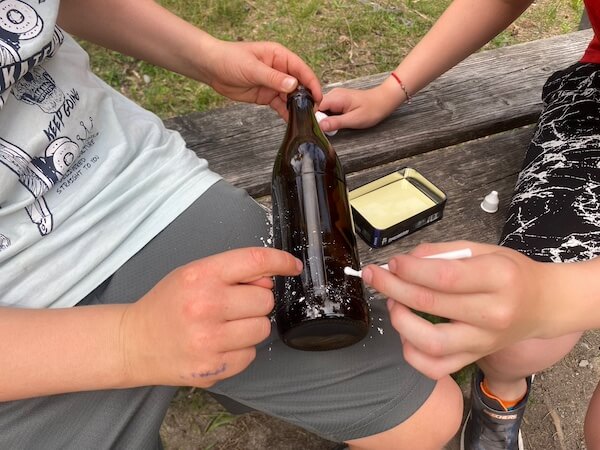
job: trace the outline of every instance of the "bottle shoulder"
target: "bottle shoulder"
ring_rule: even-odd
[[[286,137],[283,142],[279,150],[279,155],[286,155],[289,157],[296,155],[307,155],[319,159],[327,159],[332,160],[337,158],[337,154],[331,144],[325,140],[321,139],[317,136],[308,136],[300,135],[296,136]]]
[[[277,156],[280,164],[292,166],[297,169],[299,164],[306,166],[311,165],[324,169],[327,167],[337,166],[339,163],[339,159],[336,153],[330,145],[327,145],[316,139],[307,139],[302,138],[295,139],[283,144]]]

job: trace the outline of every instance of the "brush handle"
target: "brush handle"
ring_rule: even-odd
[[[452,260],[459,259],[468,258],[472,256],[472,251],[468,248],[461,249],[432,255],[426,256],[422,258],[429,259],[439,259]],[[362,270],[355,270],[350,267],[345,267],[344,271],[346,275],[354,276],[362,278]],[[390,270],[388,264],[378,266],[386,270]]]

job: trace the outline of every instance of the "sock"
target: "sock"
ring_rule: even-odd
[[[480,384],[480,388],[484,396],[483,401],[489,406],[494,408],[497,407],[494,403],[498,405],[505,411],[509,411],[519,404],[526,395],[526,393],[522,396],[517,399],[513,400],[505,400],[493,394],[487,385],[485,377]]]

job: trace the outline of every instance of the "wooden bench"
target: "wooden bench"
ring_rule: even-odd
[[[405,166],[416,168],[446,193],[448,198],[443,219],[428,226],[381,249],[372,250],[359,239],[362,264],[386,262],[391,254],[407,251],[420,242],[465,239],[496,243],[499,237],[510,196],[537,118],[541,110],[541,91],[546,78],[554,71],[566,67],[579,59],[591,38],[593,32],[586,30],[561,36],[478,53],[470,57],[417,94],[410,105],[404,105],[378,126],[363,131],[343,130],[330,139],[345,168],[350,189]],[[244,188],[263,204],[269,204],[270,185],[272,165],[285,131],[285,123],[269,108],[242,104],[235,105],[203,113],[196,113],[167,120],[168,126],[181,132],[191,149],[208,160],[213,170],[235,185]],[[389,74],[381,74],[326,86],[325,91],[337,86],[367,88],[378,84]],[[479,208],[482,198],[492,190],[499,191],[500,207],[496,214],[487,214]]]
[[[587,30],[551,38],[475,54],[448,72],[415,96],[412,104],[402,106],[386,120],[377,126],[363,131],[343,130],[330,139],[345,168],[350,189],[401,167],[408,166],[416,168],[448,195],[443,219],[384,248],[372,250],[359,239],[362,264],[385,261],[390,254],[408,250],[419,242],[468,239],[495,243],[499,236],[505,212],[532,129],[541,109],[541,91],[544,81],[552,72],[577,61],[591,38],[591,31]],[[261,202],[268,204],[272,164],[285,132],[285,123],[269,108],[243,104],[238,104],[224,108],[170,119],[166,125],[181,132],[191,149],[208,160],[212,169],[237,186],[242,187]],[[369,88],[381,82],[388,74],[381,74],[326,86],[326,90],[335,87]],[[499,212],[489,215],[479,208],[480,200],[492,190],[498,190],[501,200]]]

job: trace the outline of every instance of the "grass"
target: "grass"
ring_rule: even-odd
[[[314,70],[324,84],[391,70],[427,31],[447,6],[451,0],[287,0],[283,1],[259,0],[160,0],[162,5],[219,38],[234,41],[270,40],[280,42],[301,56]],[[88,43],[82,43],[90,54],[93,70],[110,84],[135,101],[164,118],[196,111],[201,111],[220,106],[228,101],[208,87],[149,64],[98,47]],[[539,0],[516,22],[492,41],[486,48],[499,47],[565,33],[576,30],[583,10],[583,0]]]

